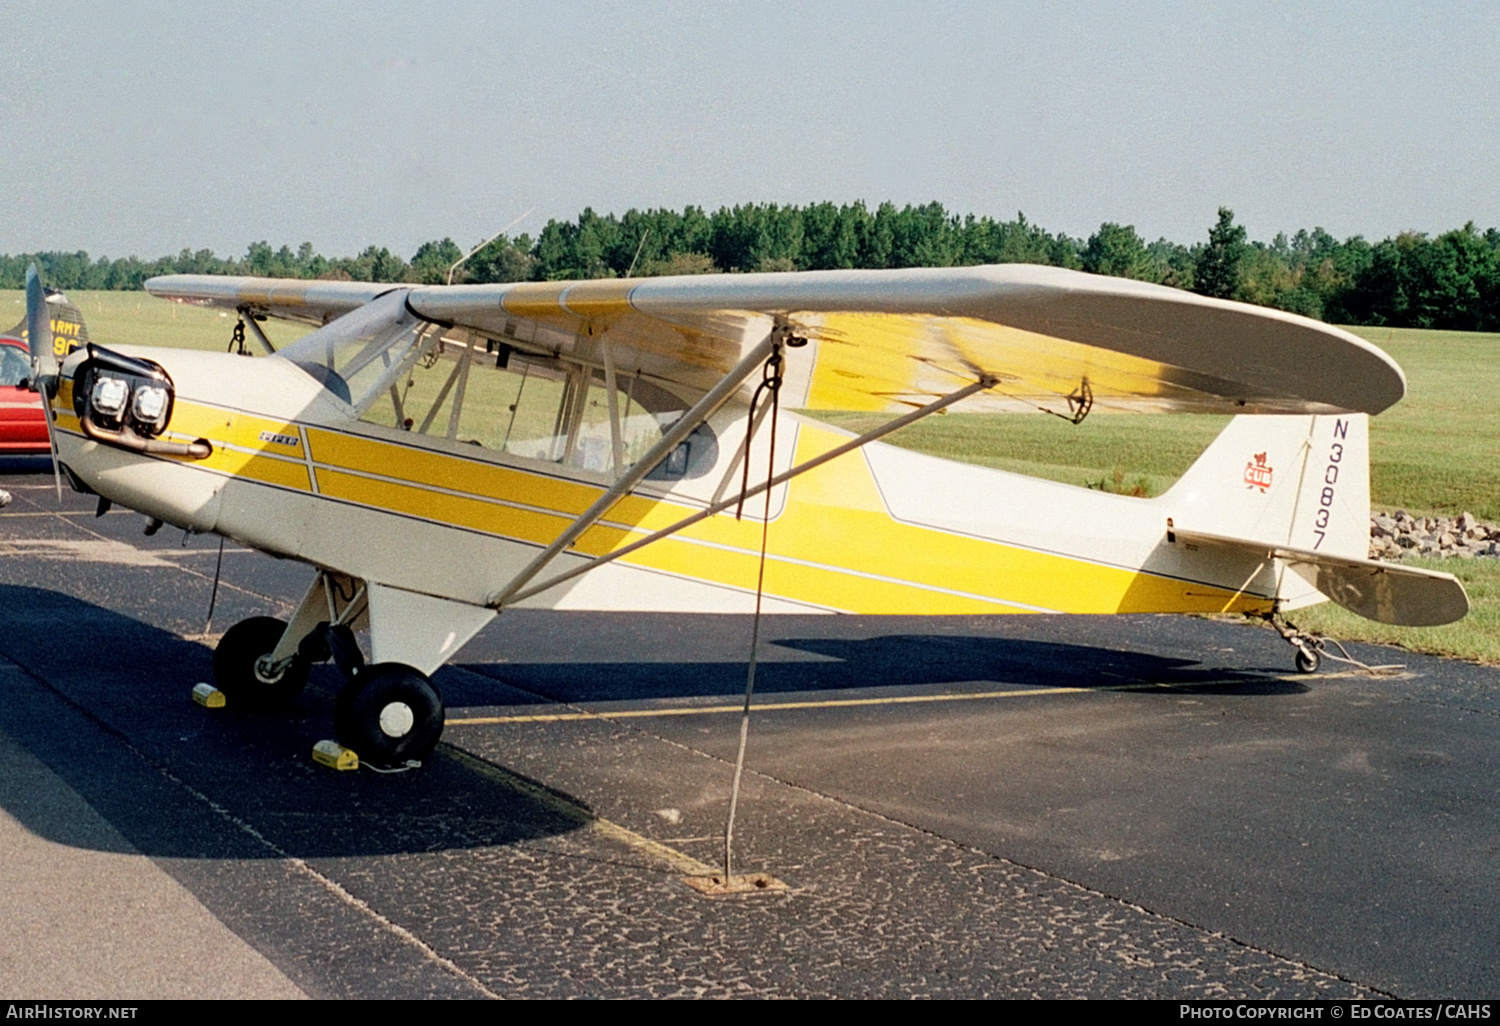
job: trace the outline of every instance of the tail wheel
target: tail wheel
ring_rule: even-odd
[[[216,684],[233,706],[264,709],[290,704],[302,690],[309,678],[310,664],[299,657],[274,673],[267,666],[269,656],[279,643],[287,627],[286,622],[270,617],[254,617],[234,625],[222,637],[214,652],[213,668]]]
[[[1322,659],[1316,649],[1308,645],[1296,645],[1295,666],[1298,671],[1305,674],[1314,673],[1318,668]]]
[[[441,697],[429,679],[418,671],[402,664],[386,663],[366,667],[345,686],[335,702],[335,729],[339,742],[356,753],[361,760],[377,766],[399,765],[407,761],[424,759],[435,747],[443,731],[444,715]]]

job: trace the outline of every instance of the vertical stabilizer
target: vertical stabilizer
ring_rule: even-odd
[[[27,313],[25,322],[26,336],[31,357],[31,389],[39,393],[46,423],[55,488],[59,504],[62,500],[61,477],[51,404],[57,389],[58,359],[55,353],[53,323],[48,307],[46,292],[35,264],[28,266],[26,278]]]
[[[26,341],[33,353],[34,361],[40,360],[42,374],[56,373],[55,365],[77,348],[86,347],[89,341],[88,332],[80,309],[60,292],[43,286],[39,272],[34,263],[29,266],[26,278],[27,312],[21,321],[3,334]],[[33,321],[40,327],[35,337],[42,340],[41,351],[31,345]],[[49,346],[51,355],[46,355]]]
[[[1363,560],[1369,551],[1368,417],[1363,414],[1317,416],[1237,416],[1186,473],[1159,501],[1179,529]],[[1296,575],[1283,574],[1278,594],[1288,609],[1318,599]]]
[[[1368,557],[1370,522],[1368,416],[1363,414],[1312,417],[1308,456],[1301,479],[1297,505],[1288,540],[1290,546],[1333,555],[1363,559]]]

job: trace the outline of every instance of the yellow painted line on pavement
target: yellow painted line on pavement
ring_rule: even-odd
[[[1081,687],[1027,688],[1002,691],[950,694],[770,703],[753,705],[750,710],[755,713],[776,711],[984,700],[1019,697],[1192,688],[1246,683],[1245,679],[1228,681],[1193,681],[1178,683],[1139,683],[1091,688]],[[448,726],[560,722],[600,719],[624,719],[740,713],[743,709],[743,703],[707,706],[640,709],[593,712],[577,712],[445,719]],[[1260,681],[1293,681],[1310,679],[1302,673],[1251,678]],[[1359,670],[1318,674],[1315,679],[1324,680],[1364,675]]]
[[[625,710],[620,711],[541,714],[459,719],[447,718],[447,725],[479,725],[532,722],[552,722],[595,719],[641,718],[667,716],[710,715],[742,712],[744,706],[740,703],[731,705]],[[788,702],[752,705],[752,712],[783,710],[921,703],[1071,693],[1083,690],[1078,688],[1049,688],[994,692],[921,696],[896,696],[880,698]]]
[[[595,815],[580,805],[544,787],[448,744],[441,744],[438,749],[445,756],[499,784],[518,792],[559,814],[578,823],[581,828],[623,845],[667,866],[671,871],[688,876],[712,876],[719,870],[672,848]]]

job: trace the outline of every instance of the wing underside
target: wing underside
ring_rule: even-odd
[[[1378,349],[1341,329],[1278,311],[1213,299],[1150,284],[1026,264],[962,268],[732,275],[438,287],[189,276],[154,278],[146,286],[155,295],[322,324],[396,288],[408,288],[410,309],[426,319],[467,327],[502,343],[602,363],[605,347],[616,367],[706,389],[777,325],[815,343],[812,360],[792,365],[795,404],[814,410],[898,411],[921,405],[987,376],[998,383],[965,403],[965,410],[1041,408],[1073,416],[1090,408],[1162,412],[1279,413],[1378,412],[1401,398],[1406,384],[1398,366]]]

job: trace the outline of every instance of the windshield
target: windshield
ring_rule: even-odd
[[[412,316],[406,305],[407,290],[399,290],[380,297],[281,350],[277,355],[296,363],[324,383],[326,387],[361,412],[377,399],[436,340],[440,327]]]

